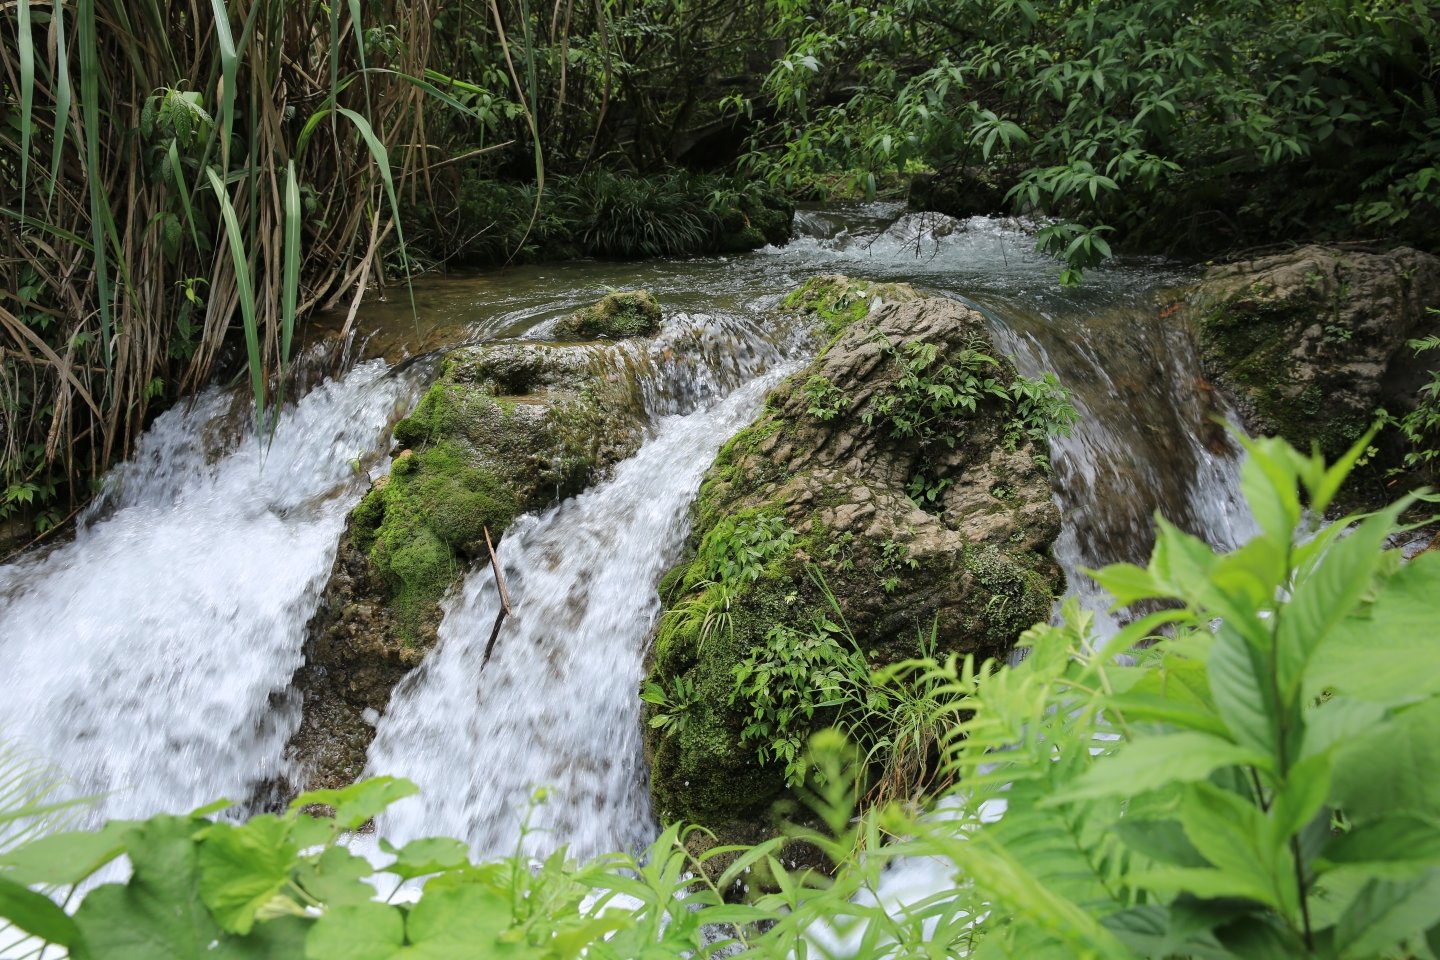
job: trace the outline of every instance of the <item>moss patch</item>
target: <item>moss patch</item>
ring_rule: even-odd
[[[660,305],[647,291],[612,292],[595,304],[559,321],[555,328],[555,336],[561,340],[621,339],[654,335],[660,327],[662,316]]]
[[[790,238],[795,210],[794,204],[780,194],[765,190],[752,190],[738,196],[733,205],[727,207],[720,217],[719,244],[721,252],[741,252],[760,248],[767,244],[780,245],[787,243]]]
[[[877,283],[853,279],[843,275],[823,275],[812,278],[782,301],[782,310],[814,314],[828,335],[835,337],[851,324],[867,315],[873,304],[906,302],[918,299],[919,295],[909,284]]]

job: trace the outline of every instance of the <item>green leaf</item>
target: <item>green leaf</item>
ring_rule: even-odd
[[[1440,693],[1440,551],[1431,551],[1414,558],[1386,581],[1369,610],[1360,615],[1348,617],[1335,626],[1313,654],[1304,679],[1304,695],[1307,700],[1327,690],[1358,699],[1389,703]]]
[[[79,831],[50,834],[29,843],[0,857],[0,866],[9,867],[0,876],[27,886],[33,884],[72,885],[88,877],[101,867],[125,852],[125,834],[138,825],[133,821],[110,821],[97,831]]]
[[[1335,928],[1334,941],[1337,956],[1342,960],[1357,960],[1391,952],[1404,940],[1428,930],[1440,919],[1440,869],[1435,869],[1424,877],[1403,881],[1373,880],[1365,886],[1341,917]]]
[[[71,917],[46,896],[32,891],[26,887],[0,876],[0,918],[7,920],[27,933],[47,942],[67,946],[79,942],[79,931]]]
[[[1115,598],[1114,609],[1122,608],[1140,600],[1176,596],[1172,590],[1159,584],[1149,570],[1129,563],[1110,564],[1100,570],[1081,568],[1080,572],[1090,577]]]
[[[508,901],[480,883],[449,883],[432,881],[426,885],[425,894],[409,915],[406,926],[408,939],[417,955],[436,960],[463,960],[477,956],[516,958],[541,955],[539,950],[532,950],[521,943],[501,943],[496,938],[510,928],[512,916]]]
[[[1297,493],[1297,477],[1294,463],[1289,453],[1291,449],[1283,440],[1268,437],[1254,442],[1240,435],[1236,437],[1249,452],[1241,468],[1241,487],[1255,520],[1269,540],[1282,550],[1290,545],[1302,512]]]
[[[1300,832],[1319,812],[1329,794],[1331,779],[1331,753],[1315,754],[1290,768],[1283,785],[1277,792],[1271,805],[1271,815],[1277,840],[1282,841]]]
[[[1419,866],[1440,866],[1440,825],[1411,815],[1401,814],[1360,825],[1332,839],[1322,850],[1320,856],[1327,864],[1338,865],[1367,864],[1394,864],[1408,867]]]
[[[383,868],[385,872],[396,874],[407,880],[413,878],[442,872],[469,864],[469,847],[463,841],[447,838],[427,838],[412,841],[397,851],[385,840],[380,840],[382,851],[397,854],[397,860]]]
[[[1398,713],[1392,723],[1381,725],[1337,748],[1332,778],[1331,805],[1344,810],[1354,823],[1362,823],[1408,814],[1440,823],[1440,699],[1432,699]]]
[[[267,904],[283,887],[295,862],[298,847],[290,835],[290,822],[268,813],[253,818],[241,827],[219,822],[206,832],[199,849],[198,861],[201,874],[201,897],[223,929],[245,935],[254,925],[256,911]]]
[[[1207,666],[1212,696],[1221,715],[1236,741],[1267,757],[1266,765],[1271,764],[1278,753],[1276,718],[1272,714],[1272,707],[1264,685],[1265,670],[1260,657],[1228,621],[1221,625],[1211,651]]]
[[[1298,911],[1299,900],[1293,865],[1285,837],[1277,835],[1271,822],[1260,809],[1241,796],[1208,783],[1196,783],[1189,787],[1181,807],[1181,820],[1186,835],[1202,856],[1228,878],[1233,891],[1248,890],[1244,895],[1260,900],[1291,916]],[[1201,890],[1191,890],[1198,895],[1206,895]]]
[[[329,843],[334,837],[338,828],[331,817],[315,817],[308,814],[298,813],[292,823],[291,836],[301,851]]]
[[[1081,799],[1109,796],[1132,796],[1178,782],[1191,782],[1205,779],[1216,769],[1229,766],[1248,765],[1268,768],[1271,762],[1269,757],[1254,750],[1205,733],[1183,732],[1172,735],[1148,738],[1124,745],[1115,755],[1101,759],[1072,785],[1041,804],[1048,805]]]
[[[1281,695],[1288,702],[1294,702],[1311,656],[1333,629],[1354,610],[1362,595],[1369,590],[1380,551],[1398,513],[1397,504],[1368,519],[1352,532],[1335,543],[1311,573],[1298,583],[1280,615],[1276,638],[1276,663]]]
[[[133,872],[128,884],[105,884],[90,891],[73,917],[93,957],[105,960],[298,960],[295,949],[298,918],[284,918],[262,924],[247,938],[230,937],[215,923],[198,894],[200,878],[194,835],[213,827],[209,822],[185,817],[157,816],[126,833],[125,841]]]
[[[363,904],[332,907],[316,922],[307,935],[305,949],[306,960],[386,960],[401,956],[404,944],[404,916],[397,907],[368,901]]]
[[[303,862],[296,868],[295,879],[308,895],[328,906],[357,905],[370,901],[376,894],[375,887],[363,882],[363,878],[375,875],[376,869],[363,857],[354,855],[345,847],[338,846],[327,849],[315,862]]]
[[[339,790],[322,790],[303,793],[290,803],[290,809],[294,811],[313,804],[330,806],[336,810],[334,818],[340,830],[354,830],[385,810],[390,804],[419,792],[414,783],[406,779],[383,776],[368,779]]]
[[[1126,817],[1113,824],[1112,828],[1129,848],[1153,860],[1170,865],[1189,868],[1201,868],[1211,866],[1189,840],[1180,822],[1175,820],[1149,820]]]
[[[257,438],[264,422],[265,374],[258,337],[257,317],[249,264],[244,244],[244,238],[235,211],[221,179],[212,168],[207,171],[213,191],[220,205],[239,296],[253,397],[256,405],[256,420]],[[220,4],[222,0],[211,0],[215,4]]]

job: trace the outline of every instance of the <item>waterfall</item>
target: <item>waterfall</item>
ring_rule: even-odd
[[[243,800],[260,780],[277,774],[284,744],[298,721],[298,708],[285,694],[300,659],[303,631],[331,565],[346,512],[364,491],[349,460],[375,449],[390,423],[415,403],[421,378],[418,369],[396,377],[376,360],[319,386],[283,414],[264,450],[253,435],[253,408],[230,392],[211,388],[188,409],[180,406],[160,416],[143,438],[133,460],[112,472],[103,495],[81,524],[73,541],[0,570],[0,732],[29,742],[68,774],[79,794],[105,794],[97,814],[108,818],[145,817],[159,811],[181,812],[222,796]]]

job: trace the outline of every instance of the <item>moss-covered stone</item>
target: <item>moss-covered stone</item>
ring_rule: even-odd
[[[361,718],[366,709],[384,713],[394,684],[419,662],[435,642],[441,615],[439,601],[472,564],[486,558],[485,530],[497,544],[516,516],[579,492],[641,445],[644,420],[643,399],[630,355],[620,345],[557,345],[549,343],[500,343],[456,350],[444,359],[439,376],[411,414],[394,425],[396,448],[389,476],[381,476],[353,510],[319,608],[308,629],[305,664],[296,680],[305,697],[301,728],[289,745],[299,787],[343,786],[358,773],[374,729]]]
[[[832,274],[813,277],[798,289],[785,297],[781,305],[782,310],[812,314],[819,320],[826,334],[833,337],[839,334],[854,322],[865,317],[871,310],[888,303],[902,303],[919,299],[920,295],[907,283],[877,283],[849,278],[844,275]]]
[[[647,291],[619,291],[608,294],[597,303],[558,321],[553,334],[560,340],[618,339],[653,336],[659,329],[662,318],[661,307]]]
[[[741,252],[760,248],[768,244],[780,246],[788,242],[791,236],[795,207],[787,198],[771,191],[749,191],[738,196],[733,205],[727,208],[721,216],[720,233],[720,249],[724,252]]]
[[[1188,310],[1208,373],[1232,395],[1250,432],[1281,436],[1303,451],[1317,443],[1328,460],[1338,457],[1367,430],[1380,406],[1397,415],[1414,408],[1415,394],[1433,364],[1406,348],[1406,341],[1440,331],[1440,324],[1425,308],[1440,303],[1440,259],[1405,247],[1389,251],[1348,250],[1311,246],[1277,256],[1213,267],[1188,295]],[[1386,487],[1386,471],[1399,465],[1403,451],[1396,431],[1388,431],[1377,441],[1378,454],[1352,476],[1348,496],[1377,505],[1392,498],[1396,490]]]
[[[936,628],[940,652],[1002,655],[1025,628],[1046,617],[1064,579],[1048,550],[1060,526],[1048,479],[1032,446],[1009,447],[1006,440],[1010,411],[1000,402],[982,402],[976,413],[947,425],[954,444],[926,449],[916,439],[896,438],[880,418],[867,425],[862,414],[868,399],[893,387],[899,368],[882,343],[904,351],[914,342],[935,346],[939,360],[968,347],[994,356],[980,315],[949,299],[917,299],[909,288],[859,284],[844,277],[817,278],[786,300],[786,309],[808,309],[840,333],[816,362],[772,391],[759,418],[722,448],[692,508],[691,560],[662,580],[662,600],[668,608],[657,633],[649,681],[671,690],[680,678],[696,693],[679,730],[645,727],[654,809],[663,820],[686,819],[717,828],[762,821],[786,789],[783,765],[759,763],[755,744],[742,742],[743,705],[732,706],[736,667],[776,624],[804,625],[830,604],[811,570],[820,573],[873,666],[919,655],[919,635]],[[771,533],[750,538],[754,577],[740,577],[727,603],[710,607],[715,557],[738,529],[759,530]],[[833,417],[815,416],[808,386],[821,376],[848,400]],[[907,487],[921,468],[944,490],[927,512],[908,497]],[[834,718],[823,709],[812,720],[816,729]],[[1007,384],[1015,372],[1004,362],[997,376]]]

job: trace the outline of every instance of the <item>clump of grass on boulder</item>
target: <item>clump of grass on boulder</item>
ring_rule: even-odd
[[[572,340],[618,339],[653,336],[660,328],[662,313],[660,305],[646,290],[633,291],[617,291],[608,294],[595,304],[558,321],[554,330],[555,337],[561,341]]]

